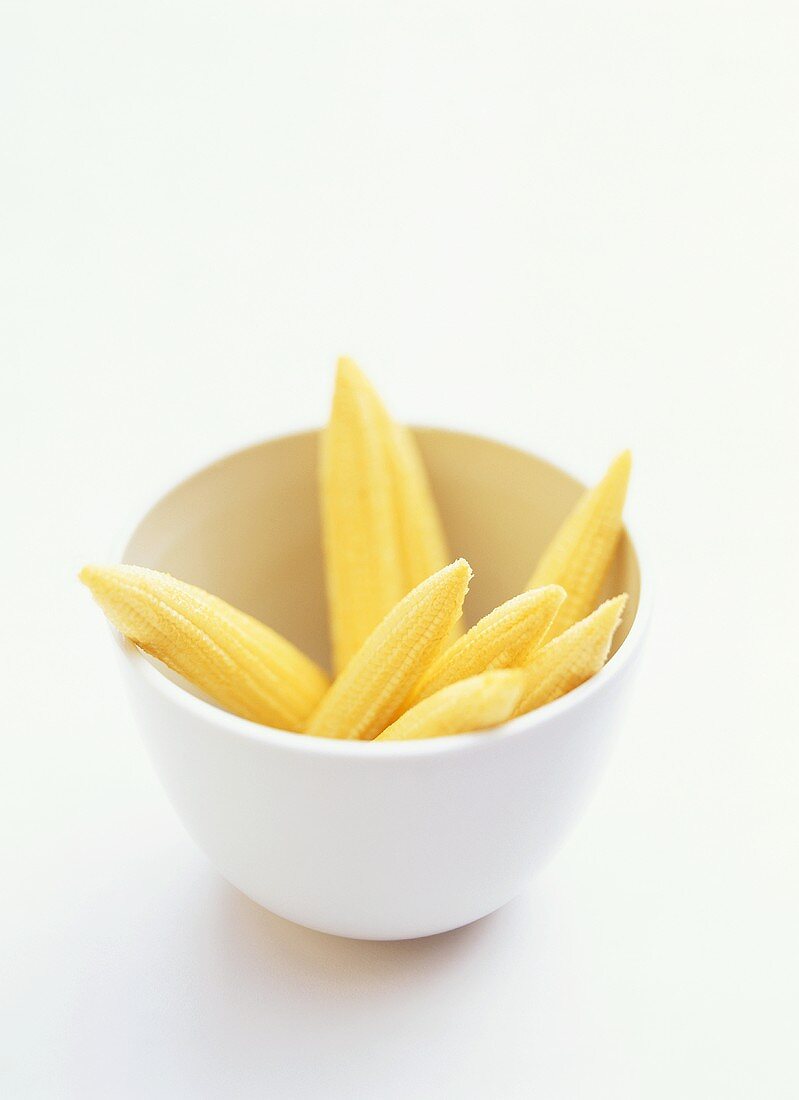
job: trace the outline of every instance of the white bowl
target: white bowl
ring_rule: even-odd
[[[172,804],[191,836],[225,878],[255,901],[282,917],[321,931],[354,938],[399,939],[429,935],[470,923],[513,899],[554,851],[585,805],[607,756],[643,633],[645,612],[638,556],[625,532],[605,592],[628,591],[630,599],[611,659],[600,675],[556,702],[489,732],[406,743],[341,742],[288,733],[254,724],[219,708],[120,638],[127,684],[145,743]],[[320,661],[327,662],[326,622],[316,481],[316,431],[271,440],[226,457],[184,481],[159,501],[137,525],[121,553],[124,561],[161,569],[208,589],[266,621]],[[467,602],[467,623],[521,590],[543,546],[582,488],[579,483],[555,466],[512,447],[472,435],[429,429],[416,430],[454,555],[466,556],[476,573]]]

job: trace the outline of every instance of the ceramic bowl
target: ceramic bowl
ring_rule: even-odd
[[[327,933],[365,939],[400,939],[429,935],[462,926],[493,911],[518,894],[556,849],[585,806],[606,760],[643,636],[646,610],[639,555],[625,530],[604,593],[629,592],[630,600],[607,667],[589,682],[557,701],[492,731],[406,743],[335,742],[263,727],[226,712],[118,636],[126,682],[145,744],[169,798],[188,832],[222,876],[252,899],[284,918]],[[318,432],[272,439],[224,458],[178,484],[145,514],[124,544],[121,560],[166,571],[209,590],[268,623],[325,665],[328,649],[316,474]],[[476,573],[467,600],[467,625],[522,589],[543,547],[583,487],[558,467],[526,452],[476,435],[432,429],[416,429],[454,557],[464,555]]]

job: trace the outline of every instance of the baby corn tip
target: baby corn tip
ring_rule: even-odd
[[[78,580],[87,587],[94,593],[101,591],[108,579],[108,568],[93,564],[87,564],[81,568],[78,574]]]
[[[335,385],[337,387],[342,384],[347,385],[362,385],[367,384],[371,390],[371,386],[366,377],[353,359],[346,356],[342,356],[337,360]]]
[[[474,576],[472,568],[466,559],[460,557],[452,562],[448,569],[453,573],[464,574],[466,586],[468,586]]]
[[[630,476],[632,465],[632,451],[628,448],[623,451],[615,457],[611,464],[608,472],[623,479],[626,483]]]

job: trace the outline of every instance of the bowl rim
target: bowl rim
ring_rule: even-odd
[[[237,715],[190,693],[163,674],[136,645],[109,625],[113,637],[124,659],[148,685],[168,701],[233,736],[284,751],[325,755],[342,754],[377,760],[398,755],[406,759],[421,756],[475,751],[525,735],[531,735],[568,712],[587,704],[593,695],[606,689],[638,655],[650,620],[653,598],[651,568],[639,534],[633,536],[630,530],[629,517],[622,527],[631,541],[638,564],[640,579],[638,605],[628,634],[600,671],[584,683],[553,702],[487,730],[417,740],[380,742],[376,752],[374,741],[319,737],[263,725]],[[227,451],[196,467],[168,485],[138,516],[114,542],[111,561],[120,561],[140,524],[155,507],[189,481],[230,460],[268,444],[319,433],[321,426],[296,429],[269,436],[231,451]],[[415,431],[464,436],[501,446],[542,462],[571,478],[585,489],[585,483],[566,467],[544,456],[501,438],[445,426],[414,424],[408,425]]]

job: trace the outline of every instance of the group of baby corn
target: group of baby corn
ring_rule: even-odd
[[[597,486],[585,492],[553,538],[523,592],[495,609],[464,634],[457,630],[472,573],[465,559],[450,563],[445,538],[420,453],[411,431],[393,421],[370,382],[350,359],[339,361],[330,421],[321,435],[320,476],[326,576],[335,677],[332,681],[321,668],[271,628],[207,592],[162,573],[135,565],[87,566],[79,574],[113,625],[135,644],[167,665],[229,711],[261,724],[322,737],[386,741],[418,739],[484,730],[557,699],[595,674],[604,665],[627,598],[622,594],[596,607],[599,593],[617,546],[631,462],[629,451],[619,455]]]

